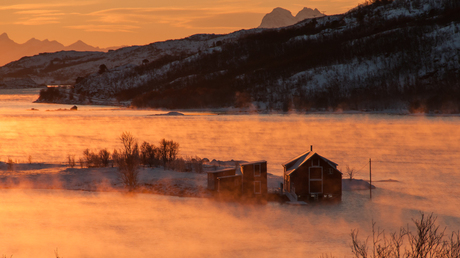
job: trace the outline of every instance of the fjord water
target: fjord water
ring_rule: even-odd
[[[369,235],[372,219],[387,231],[397,230],[419,216],[420,211],[437,214],[439,223],[451,230],[460,230],[460,118],[456,116],[418,116],[377,114],[227,115],[152,116],[164,112],[145,110],[128,110],[115,107],[93,106],[80,106],[78,111],[56,111],[73,105],[31,104],[37,97],[37,90],[1,90],[0,95],[0,161],[10,158],[25,163],[30,154],[33,162],[61,163],[70,154],[80,158],[84,149],[119,148],[118,136],[124,131],[129,131],[141,141],[156,143],[162,138],[171,139],[180,143],[180,154],[218,160],[267,160],[269,173],[282,175],[282,163],[308,150],[312,144],[315,151],[339,164],[339,169],[343,171],[347,165],[357,171],[356,178],[368,179],[368,160],[372,159],[372,181],[393,179],[398,182],[376,182],[372,201],[368,191],[344,192],[342,204],[334,205],[311,205],[307,207],[294,207],[272,203],[265,206],[249,206],[236,204],[217,203],[210,200],[149,195],[124,196],[116,193],[88,193],[60,190],[32,190],[6,189],[0,190],[0,253],[17,257],[52,257],[56,248],[63,257],[146,257],[157,255],[164,257],[205,257],[209,256],[238,257],[258,256],[265,257],[317,257],[323,253],[331,253],[338,257],[351,257],[349,232],[353,229],[359,229],[363,240]]]

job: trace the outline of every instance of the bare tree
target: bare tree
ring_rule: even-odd
[[[120,177],[123,183],[130,191],[136,188],[138,184],[138,168],[140,159],[139,158],[139,150],[138,146],[137,141],[131,133],[127,132],[123,132],[119,139],[122,143],[123,147],[120,151],[117,162],[118,164]]]
[[[412,219],[415,225],[416,231],[412,232],[409,227],[401,228],[399,232],[392,233],[390,238],[386,237],[383,231],[379,229],[375,230],[375,224],[373,221],[372,230],[372,254],[368,254],[368,247],[367,243],[369,238],[364,242],[358,241],[358,230],[353,230],[351,234],[352,242],[352,251],[356,258],[365,258],[369,257],[376,258],[398,258],[402,257],[407,258],[447,258],[460,257],[460,236],[459,232],[452,232],[451,236],[446,238],[445,229],[441,230],[436,223],[436,218],[432,214],[428,216],[421,212],[421,220]],[[404,238],[408,238],[408,243],[404,243]]]
[[[164,139],[162,139],[159,144],[159,151],[161,160],[163,163],[163,167],[164,165],[165,169],[168,163],[173,161],[176,159],[179,152],[179,143],[173,141],[169,141]]]
[[[99,158],[101,162],[101,164],[105,167],[107,167],[109,163],[110,156],[110,152],[106,149],[101,149],[103,150],[100,150],[99,154]]]
[[[356,173],[356,171],[352,168],[350,168],[347,164],[346,169],[346,175],[348,176],[349,180],[351,180],[355,177]]]
[[[149,144],[148,142],[144,142],[141,146],[141,163],[144,165],[148,165],[151,167],[154,165],[158,165],[160,159],[159,156],[159,149],[154,146],[153,144]]]

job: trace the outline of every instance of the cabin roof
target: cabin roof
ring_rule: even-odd
[[[315,152],[308,151],[310,152],[306,152],[300,155],[295,158],[288,161],[283,164],[282,165],[287,169],[285,173],[287,175],[289,175],[299,168],[301,166],[313,156],[316,154],[322,159],[327,162],[333,167],[335,168],[338,164],[335,163],[326,158],[323,157]],[[296,161],[293,165],[288,168],[286,165],[293,162]]]
[[[213,173],[218,173],[230,171],[235,170],[235,168],[227,168],[229,169],[224,169],[213,171],[209,171],[207,172],[208,174]]]
[[[265,163],[268,161],[262,160],[258,160],[260,161],[247,162],[243,162],[238,165],[248,165],[261,163]]]

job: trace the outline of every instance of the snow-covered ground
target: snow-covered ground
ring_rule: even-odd
[[[23,163],[13,164],[11,169],[8,169],[8,164],[0,161],[0,187],[5,188],[57,189],[92,191],[125,191],[124,186],[119,177],[119,171],[117,167],[89,168],[76,166],[72,168],[67,165],[60,164],[38,163]],[[206,172],[202,173],[186,172],[179,172],[158,167],[151,168],[141,166],[139,169],[139,188],[135,191],[140,192],[177,196],[198,197],[210,197],[208,191],[206,191],[207,183],[207,179]],[[206,166],[208,170],[219,169],[227,167],[234,161],[213,161]],[[282,180],[282,177],[269,174],[268,179],[269,188],[277,188]]]
[[[0,162],[0,188],[23,189],[54,189],[73,190],[110,192],[114,191],[121,192],[125,192],[126,190],[121,180],[118,168],[114,167],[90,168],[81,168],[78,164],[72,168],[64,164],[36,163],[13,163],[11,166],[4,162]],[[207,184],[207,176],[206,172],[201,173],[189,172],[179,172],[171,170],[167,170],[161,167],[145,167],[139,166],[138,187],[134,192],[187,197],[211,197],[210,192],[206,190]],[[343,191],[360,190],[364,190],[369,189],[369,183],[363,180],[353,180],[343,179]],[[282,176],[274,175],[269,172],[267,177],[269,193],[278,189],[283,180]],[[208,171],[230,167],[234,167],[234,161],[214,161],[207,163],[205,169]]]

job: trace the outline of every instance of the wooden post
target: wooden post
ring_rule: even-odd
[[[370,199],[372,199],[372,181],[371,166],[371,159],[369,159],[369,165],[370,181]]]

